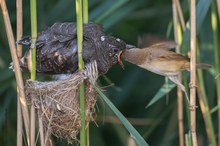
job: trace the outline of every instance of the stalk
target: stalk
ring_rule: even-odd
[[[13,34],[12,29],[8,12],[7,7],[5,1],[6,0],[1,0],[0,3],[2,9],[3,19],[4,17],[4,22],[6,30],[6,32],[9,44],[10,51],[14,67],[15,73],[15,75],[17,86],[19,98],[21,104],[21,108],[24,121],[24,123],[27,139],[28,146],[30,145],[29,128],[29,123],[30,123],[29,119],[29,115],[26,98],[25,99],[24,86],[21,71],[19,64],[19,63],[16,50],[14,37]]]
[[[83,0],[83,24],[88,24],[88,0]],[[91,145],[89,143],[89,125],[86,130],[86,146],[87,146]]]
[[[183,117],[183,96],[181,88],[177,86],[177,95],[178,97],[177,101],[178,107],[177,105],[178,111],[178,120],[179,136],[179,146],[184,146],[184,134]],[[173,17],[174,29],[174,33],[175,41],[176,43],[180,44],[179,37],[182,37],[178,35],[181,33],[181,30],[179,34],[178,27],[178,21],[177,4],[177,0],[172,0]],[[181,73],[179,73],[178,78],[181,82],[182,81],[182,77]],[[179,45],[176,48],[176,52],[179,53],[180,53],[180,49]]]
[[[200,69],[196,72],[198,72],[198,79],[199,85],[197,93],[198,93],[199,98],[199,102],[203,117],[205,122],[206,128],[206,132],[209,140],[212,146],[217,146],[217,144],[215,138],[215,134],[213,126],[212,117],[211,119],[211,114],[207,99],[207,95],[205,91],[205,86],[203,78],[203,74],[201,70]]]
[[[83,23],[86,24],[88,23],[88,0],[83,0]]]
[[[82,49],[83,49],[82,45],[83,33],[83,29],[82,18],[83,20],[82,13],[82,0],[76,0],[76,7],[77,25],[77,36],[78,54],[78,66],[79,70],[82,70],[84,66],[82,54]],[[86,144],[86,139],[85,122],[85,90],[84,83],[81,83],[80,86],[80,112],[81,120],[80,137],[80,146],[85,146]]]
[[[190,3],[190,44],[191,52],[190,69],[190,109],[191,107],[190,114],[190,123],[192,138],[193,146],[198,146],[196,130],[196,0],[191,0]]]
[[[31,10],[31,30],[32,42],[31,46],[32,52],[32,58],[31,73],[31,78],[32,80],[36,80],[36,47],[37,31],[37,15],[36,6],[37,8],[36,4],[36,0],[30,0]]]
[[[220,61],[219,56],[220,58],[219,53],[218,35],[217,18],[217,14],[216,5],[214,4],[216,4],[213,0],[212,5],[211,19],[212,23],[211,21],[212,24],[213,38],[214,54],[215,70],[217,74],[220,72]],[[216,84],[217,100],[217,105],[220,106],[220,78],[218,78],[220,77],[216,78]],[[220,107],[218,110],[218,143],[220,146]]]
[[[215,135],[211,113],[208,102],[208,98],[206,93],[203,73],[201,69],[197,69],[198,79],[198,89],[197,91],[199,99],[199,102],[201,110],[204,120],[206,128],[206,132],[209,140],[212,146],[217,146],[217,141],[216,143]],[[200,49],[198,45],[197,48],[197,58],[200,58]]]
[[[30,52],[32,52],[31,56],[32,60],[31,65],[31,80],[36,80],[36,47],[37,31],[37,12],[36,7],[37,9],[36,0],[30,0],[30,4],[31,18],[31,30],[32,42],[31,47],[32,51]],[[32,101],[31,110],[31,146],[35,146],[36,145],[35,138],[35,115],[36,117],[35,109]]]
[[[17,146],[22,146],[23,144],[22,137],[23,139],[22,132],[23,132],[22,127],[22,116],[21,105],[20,100],[21,96],[19,92],[19,90],[16,91],[19,93],[17,97]],[[21,39],[21,38],[23,34],[23,24],[22,19],[23,21],[22,8],[22,0],[17,0],[16,3],[16,8],[17,16],[16,14],[17,24],[17,40]],[[17,44],[17,54],[18,58],[21,58],[22,54],[22,46]]]

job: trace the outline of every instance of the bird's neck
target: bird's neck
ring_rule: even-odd
[[[146,58],[145,54],[141,51],[143,50],[137,49],[130,49],[132,50],[127,50],[122,54],[122,58],[127,61],[134,64],[141,65]]]

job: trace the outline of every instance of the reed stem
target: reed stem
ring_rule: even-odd
[[[36,80],[36,47],[37,31],[37,12],[36,8],[37,8],[36,0],[30,0],[30,4],[31,18],[31,32],[32,42],[31,46],[30,46],[32,50],[31,49],[32,54],[31,56],[32,60],[31,65],[31,80]],[[35,146],[36,145],[35,138],[35,117],[36,115],[33,101],[32,100],[31,111],[31,146]]]
[[[196,0],[191,0],[190,3],[190,43],[191,53],[190,70],[190,123],[192,138],[193,146],[198,146],[196,130]]]
[[[88,24],[88,0],[83,0],[83,24]],[[89,146],[90,145],[89,140],[89,125],[86,130],[86,146]]]
[[[77,25],[77,36],[78,54],[78,66],[79,70],[82,70],[84,66],[82,55],[82,51],[83,47],[82,48],[83,31],[83,27],[82,6],[82,0],[76,0],[76,7]],[[84,83],[81,83],[80,86],[80,112],[81,120],[80,137],[80,146],[84,146],[86,145],[86,141],[85,120],[85,90]]]
[[[88,0],[83,0],[83,23],[86,24],[88,23]]]
[[[10,51],[14,67],[15,72],[15,76],[16,80],[19,98],[21,104],[21,108],[24,121],[25,129],[27,138],[27,142],[28,146],[30,145],[29,127],[30,122],[29,119],[29,113],[28,111],[26,97],[25,99],[24,86],[21,71],[19,64],[19,63],[16,50],[14,37],[13,34],[12,29],[8,12],[7,7],[5,1],[6,0],[1,0],[0,3],[2,10],[3,17],[6,30],[6,32],[9,44]]]
[[[179,146],[184,146],[184,134],[183,117],[183,97],[181,88],[178,85],[177,87],[177,94],[178,98],[177,100],[178,108],[177,106],[178,110],[178,120],[179,136]],[[176,43],[180,44],[179,38],[178,27],[179,22],[178,21],[177,4],[177,0],[172,0],[173,17],[174,29],[174,33],[175,41]],[[181,83],[182,79],[181,73],[179,73],[178,78]],[[180,53],[180,49],[179,45],[176,48],[176,52],[179,53]]]
[[[220,61],[219,56],[220,58],[219,54],[220,56],[219,48],[219,44],[218,31],[217,16],[216,4],[214,0],[212,3],[212,5],[211,20],[212,26],[213,38],[214,54],[215,70],[217,75],[220,71]],[[217,100],[217,105],[220,106],[220,78],[218,78],[220,77],[216,78],[216,84]],[[218,110],[218,143],[220,146],[220,107]]]
[[[23,144],[22,137],[23,139],[22,133],[23,131],[22,124],[23,126],[22,121],[22,115],[20,99],[20,94],[18,94],[17,97],[17,146],[22,146]],[[17,28],[17,40],[21,39],[21,38],[23,34],[23,23],[22,19],[23,21],[22,8],[22,0],[16,0],[16,12]],[[22,46],[17,44],[17,54],[18,58],[21,58],[22,54]],[[17,90],[17,93],[19,93],[19,90]]]

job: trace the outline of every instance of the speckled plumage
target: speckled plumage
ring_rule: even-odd
[[[44,31],[39,33],[37,39],[36,45],[37,53],[37,67],[36,69],[37,73],[48,74],[65,74],[74,73],[78,68],[77,40],[77,34],[76,23],[55,23],[54,25]],[[86,64],[94,60],[98,61],[97,62],[99,74],[104,74],[114,65],[118,62],[117,58],[118,54],[121,50],[126,49],[126,43],[120,39],[109,36],[106,36],[101,25],[90,23],[83,26],[83,59],[85,64]],[[30,70],[30,55],[31,49],[29,48],[23,58],[21,59],[20,64],[23,69]],[[27,36],[22,38],[17,44],[27,45],[31,46],[31,37]]]

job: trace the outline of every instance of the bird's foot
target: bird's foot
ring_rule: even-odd
[[[192,83],[191,81],[189,84],[189,88],[197,88],[198,87],[197,84]]]

